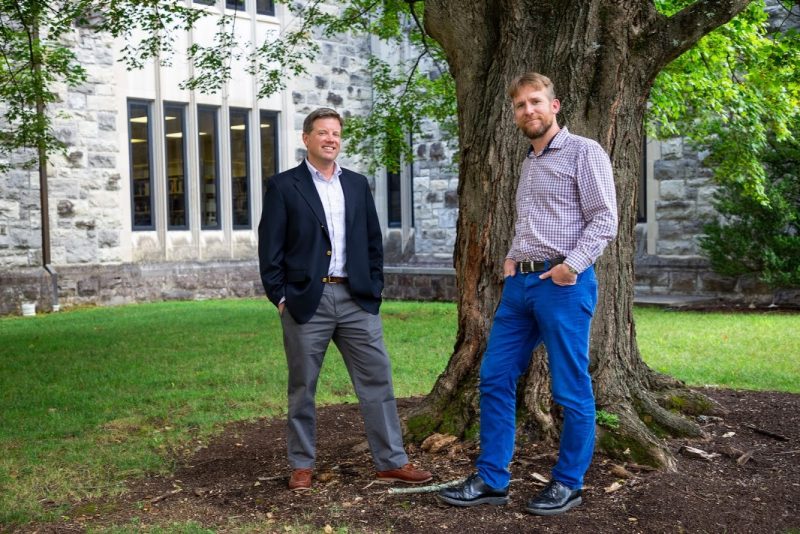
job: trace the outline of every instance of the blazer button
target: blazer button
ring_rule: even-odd
[[[331,256],[332,255],[332,251],[329,250],[326,252],[327,256]]]

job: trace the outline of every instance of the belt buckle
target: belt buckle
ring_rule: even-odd
[[[535,271],[533,269],[534,267],[534,262],[526,261],[521,261],[523,262],[518,262],[518,266],[520,274],[528,274]]]

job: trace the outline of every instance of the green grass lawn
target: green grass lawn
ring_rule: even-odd
[[[655,370],[674,376],[693,386],[711,385],[736,389],[771,390],[800,393],[800,314],[732,313],[728,314],[666,311],[653,308],[636,308],[635,313],[638,344],[644,360]]]
[[[149,472],[170,470],[170,459],[190,453],[226,422],[285,413],[286,374],[280,326],[276,310],[264,299],[158,303],[110,308],[89,308],[30,318],[0,318],[0,485],[0,525],[58,516],[70,500],[120,491],[125,479]],[[713,384],[729,387],[799,392],[800,315],[747,315],[699,314],[638,308],[635,313],[641,354],[652,367],[696,385]],[[453,348],[457,318],[454,304],[387,302],[383,308],[385,336],[392,359],[396,395],[402,397],[427,393],[446,364]],[[320,379],[318,398],[319,403],[355,402],[349,378],[336,350],[331,348]]]

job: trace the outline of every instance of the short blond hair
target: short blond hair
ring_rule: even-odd
[[[514,78],[508,87],[507,94],[511,99],[515,98],[522,88],[528,86],[538,90],[543,90],[547,92],[547,96],[551,101],[556,98],[554,88],[553,82],[546,76],[536,72],[528,72]]]

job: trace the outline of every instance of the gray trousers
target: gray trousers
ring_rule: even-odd
[[[326,351],[332,339],[342,355],[357,396],[376,470],[380,471],[393,469],[405,465],[408,461],[402,442],[402,434],[393,391],[390,361],[384,345],[381,318],[365,311],[351,298],[348,287],[342,284],[325,284],[321,302],[312,319],[306,324],[297,324],[286,309],[281,317],[288,368],[288,422],[287,445],[289,462],[294,469],[314,467],[316,443],[316,420],[315,397],[318,378]]]

